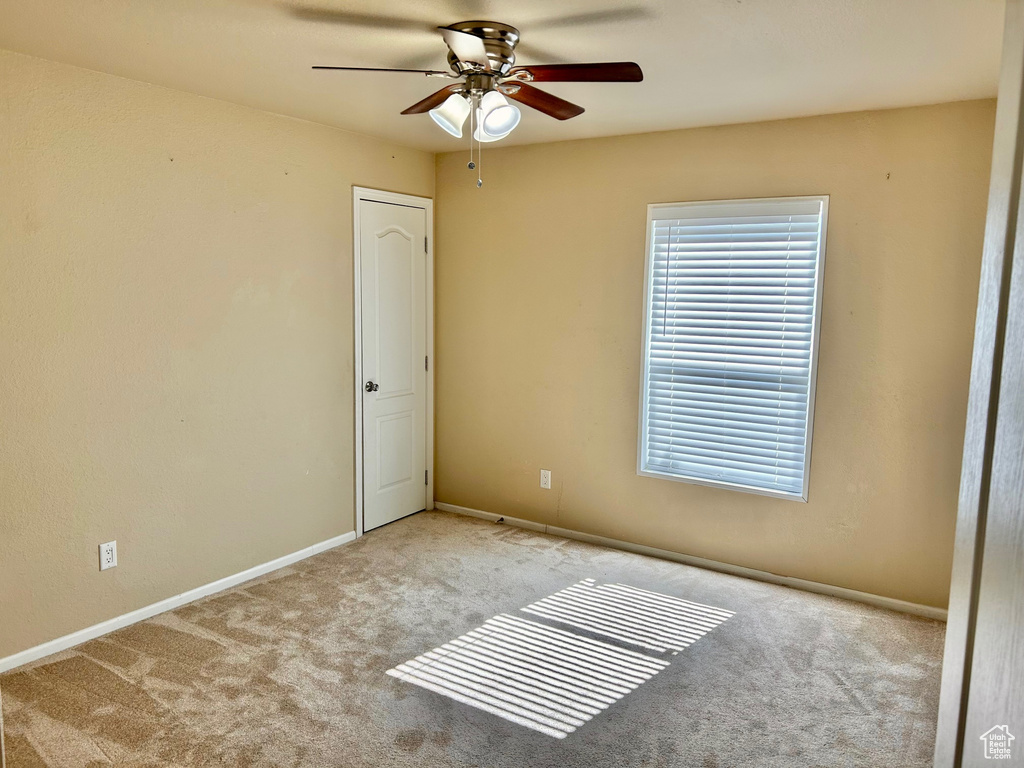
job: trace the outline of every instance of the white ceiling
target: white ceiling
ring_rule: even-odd
[[[519,26],[523,36],[518,63],[635,60],[647,75],[642,84],[544,84],[545,89],[587,107],[584,115],[562,123],[526,108],[521,125],[505,143],[528,143],[990,97],[996,93],[1004,0],[571,0],[397,0],[386,2],[363,0],[0,0],[0,47],[391,139],[410,146],[437,151],[458,149],[464,144],[440,131],[426,115],[402,116],[398,112],[446,83],[417,75],[311,71],[311,64],[430,68],[444,68],[446,48],[432,26],[470,19],[490,19]]]

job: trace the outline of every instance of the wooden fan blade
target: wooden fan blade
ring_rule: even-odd
[[[610,62],[604,63],[555,64],[515,67],[509,72],[508,78],[515,78],[521,72],[524,79],[528,81],[547,82],[639,82],[643,80],[643,73],[638,64],[631,62]]]
[[[409,107],[401,112],[403,115],[424,113],[440,105],[451,95],[461,90],[462,85],[449,85],[432,94],[419,102]]]
[[[311,69],[318,70],[360,71],[379,72],[390,72],[413,73],[441,76],[454,76],[449,72],[430,70],[391,68],[355,67],[331,66],[314,65]]]
[[[559,120],[566,120],[584,113],[584,108],[524,83],[506,83],[500,87],[500,91],[509,98],[531,107]]]
[[[460,61],[479,64],[490,72],[491,66],[483,40],[475,35],[445,27],[439,27],[445,43]]]

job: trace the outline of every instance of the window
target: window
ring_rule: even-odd
[[[806,501],[828,196],[653,205],[649,207],[644,368],[642,380],[638,473]]]

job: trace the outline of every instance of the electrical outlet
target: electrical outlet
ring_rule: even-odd
[[[100,570],[106,570],[117,566],[117,554],[116,541],[112,541],[99,545]]]
[[[541,469],[540,472],[540,487],[543,489],[551,489],[551,470]]]

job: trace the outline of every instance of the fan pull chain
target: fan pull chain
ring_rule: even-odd
[[[478,140],[477,145],[477,189],[481,188],[483,183],[482,178],[482,142]]]
[[[470,103],[471,106],[469,119],[470,121],[469,131],[470,145],[470,158],[467,166],[469,170],[473,170],[477,167],[474,161],[473,144],[474,127],[476,110],[476,100],[475,96],[470,96]]]
[[[477,177],[477,188],[481,188],[483,183],[481,173],[479,169],[482,162],[482,143],[477,140],[476,161],[474,163],[474,153],[473,146],[474,136],[476,132],[476,118],[479,101],[479,97],[474,94],[471,98],[470,125],[470,159],[467,165],[468,169],[473,170],[478,170]]]

